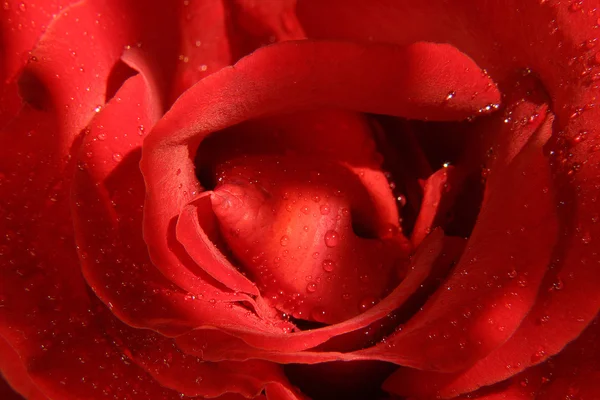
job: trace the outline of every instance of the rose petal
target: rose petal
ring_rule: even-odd
[[[424,185],[423,201],[415,224],[411,238],[411,242],[416,249],[428,233],[434,228],[441,225],[445,215],[453,205],[454,201],[462,183],[462,177],[460,171],[456,171],[454,167],[450,166],[437,171],[428,178]]]
[[[259,292],[254,283],[239,272],[223,255],[213,244],[215,242],[206,233],[204,226],[208,225],[214,230],[218,230],[210,199],[210,192],[203,196],[199,196],[194,202],[183,209],[178,219],[176,228],[177,238],[195,262],[215,279],[229,288],[237,292],[244,292],[257,296]],[[206,222],[201,224],[201,220]]]
[[[19,73],[29,60],[29,52],[49,25],[63,9],[67,8],[76,1],[69,0],[37,2],[30,4],[17,0],[4,1],[0,17],[0,47],[1,51],[0,76],[0,128],[4,126],[11,118],[15,116],[22,104],[18,94],[17,78]]]
[[[122,319],[135,326],[151,327],[167,334],[179,333],[200,325],[217,323],[222,320],[226,325],[238,321],[238,326],[256,326],[247,315],[247,309],[233,303],[244,302],[255,303],[251,298],[221,290],[204,271],[187,270],[190,288],[196,290],[189,293],[174,286],[152,266],[147,254],[146,245],[141,237],[142,209],[145,188],[138,166],[144,130],[151,129],[154,122],[152,115],[158,106],[155,102],[156,96],[152,96],[141,74],[128,80],[117,94],[91,123],[81,151],[73,189],[74,215],[79,253],[85,278],[98,296]]]
[[[404,303],[416,290],[428,275],[432,266],[440,259],[446,259],[441,253],[444,242],[443,234],[439,231],[434,231],[423,243],[412,259],[406,277],[394,291],[374,307],[356,317],[340,323],[322,328],[305,331],[274,335],[268,334],[257,334],[250,332],[240,332],[230,329],[230,334],[199,330],[177,337],[177,344],[187,352],[197,355],[202,354],[205,359],[217,360],[224,359],[244,360],[250,358],[263,358],[279,362],[293,362],[314,363],[345,359],[349,360],[369,358],[350,354],[346,357],[343,353],[329,352],[300,352],[319,345],[334,337],[363,328],[381,319]],[[227,345],[219,346],[210,346],[206,343],[215,343],[215,339]]]
[[[27,370],[20,357],[10,345],[10,344],[0,337],[0,354],[3,354],[0,358],[0,380],[5,379],[12,387],[9,386],[5,392],[4,388],[0,389],[1,398],[9,400],[14,398],[16,400],[23,398],[11,390],[13,389],[27,399],[32,400],[44,400],[48,399],[36,386],[28,375]],[[0,386],[5,386],[1,382]]]
[[[445,290],[437,291],[420,312],[407,323],[402,331],[388,339],[387,346],[377,346],[364,352],[378,355],[384,360],[393,361],[397,353],[400,363],[419,368],[450,372],[466,367],[504,343],[518,327],[531,308],[550,259],[557,234],[557,224],[553,201],[549,192],[551,183],[548,161],[542,154],[542,147],[549,135],[552,119],[549,118],[510,167],[500,172],[502,176],[490,190],[489,200],[483,207],[467,248],[455,270],[445,283]],[[513,192],[519,195],[506,198],[506,192]],[[405,364],[407,359],[413,359]]]
[[[193,152],[202,138],[212,131],[225,128],[243,120],[269,112],[291,110],[305,106],[307,101],[322,103],[329,102],[343,106],[353,95],[345,92],[347,85],[332,97],[332,92],[323,89],[327,84],[329,88],[345,73],[344,81],[353,81],[363,89],[376,89],[369,95],[361,94],[360,98],[354,98],[355,106],[349,108],[363,108],[368,111],[407,113],[416,116],[423,112],[441,112],[438,117],[458,117],[474,111],[491,101],[498,100],[495,88],[488,86],[489,80],[479,73],[461,72],[471,62],[446,46],[419,44],[403,50],[379,46],[366,47],[347,44],[319,43],[280,44],[256,53],[239,64],[233,69],[226,69],[212,76],[184,94],[169,114],[153,132],[144,145],[144,156],[141,164],[148,190],[145,212],[145,237],[150,249],[152,259],[159,269],[181,287],[189,285],[189,280],[182,275],[186,268],[174,257],[166,241],[173,219],[200,189],[194,175],[188,146],[191,145]],[[317,70],[311,67],[310,56],[320,60],[325,56],[329,57],[332,51],[339,57],[360,61],[371,71],[368,76],[372,76],[370,60],[374,55],[390,62],[402,62],[407,57],[421,67],[419,74],[427,74],[424,63],[428,63],[431,74],[436,69],[435,82],[447,84],[457,78],[470,83],[469,95],[460,95],[449,105],[443,102],[445,87],[426,86],[430,92],[419,92],[424,86],[406,88],[394,103],[389,96],[388,88],[395,85],[388,81],[384,86],[372,86],[355,74],[361,70],[355,64],[351,69],[338,62],[327,64],[320,63]],[[239,108],[238,100],[245,101],[236,85],[261,82],[266,85],[262,90],[265,94],[270,93],[272,97],[264,98],[264,105],[255,104],[256,109]],[[274,54],[285,58],[289,64],[304,67],[292,74],[278,69],[276,74],[282,74],[279,81],[272,73],[268,82],[248,76],[259,71],[263,77],[263,69],[275,65],[269,57]],[[444,70],[437,71],[440,62],[458,63],[451,68],[459,68],[461,75],[444,78]],[[300,90],[297,95],[286,96],[287,106],[277,94],[286,89]],[[399,89],[411,83],[397,77],[397,71],[392,77]],[[298,86],[293,83],[304,76],[313,82]],[[253,96],[257,88],[248,86],[248,96]],[[281,83],[275,91],[272,86],[273,81]],[[302,63],[296,63],[289,57],[297,57]],[[475,92],[480,94],[473,100],[470,95]],[[237,92],[235,96],[228,94],[229,89]],[[183,112],[187,118],[176,117]],[[173,146],[161,140],[180,145]],[[324,81],[317,85],[317,78]],[[211,104],[200,105],[206,100]],[[216,90],[218,94],[212,94],[210,90]],[[416,108],[410,104],[418,104],[422,104]],[[152,161],[159,156],[160,162]],[[213,115],[216,110],[221,117]],[[214,100],[222,99],[223,103]]]
[[[396,283],[398,266],[408,255],[407,248],[402,246],[403,238],[386,231],[386,237],[368,239],[357,236],[355,226],[370,233],[381,219],[371,201],[370,195],[348,169],[334,162],[310,160],[288,156],[276,157],[247,158],[232,161],[233,168],[226,164],[220,171],[220,183],[211,198],[224,238],[241,264],[241,268],[253,275],[263,295],[278,309],[297,318],[329,323],[342,321],[354,316],[378,302]]]
[[[318,9],[309,2],[300,2],[298,8],[300,19],[310,36],[330,39],[383,41],[404,44],[419,40],[442,40],[452,43],[470,55],[502,85],[503,77],[511,76],[514,68],[528,68],[539,77],[552,99],[552,108],[557,117],[557,132],[564,132],[565,141],[553,149],[559,166],[566,155],[572,154],[563,167],[557,167],[558,194],[564,199],[562,231],[556,253],[559,259],[543,285],[535,306],[513,338],[491,358],[478,366],[488,380],[500,380],[531,365],[531,355],[537,353],[540,346],[544,347],[544,355],[538,362],[555,353],[577,336],[597,313],[600,306],[600,293],[596,289],[600,283],[596,265],[600,256],[589,244],[600,236],[594,188],[598,181],[597,166],[600,155],[595,128],[600,115],[594,105],[598,94],[598,64],[594,62],[597,50],[595,46],[597,22],[592,3],[538,2],[534,1],[501,3],[466,1],[459,6],[442,1],[406,4],[410,13],[388,0],[352,3],[330,0],[319,3]],[[546,316],[551,316],[546,324],[537,323]],[[566,289],[547,291],[555,285]],[[324,25],[318,21],[330,21]]]
[[[258,395],[265,387],[273,384],[284,386],[290,385],[278,365],[262,361],[236,362],[222,362],[218,363],[206,362],[199,358],[182,353],[176,346],[174,341],[163,336],[146,330],[132,329],[107,315],[107,331],[115,341],[118,347],[129,360],[144,370],[163,386],[174,390],[187,396],[215,397],[227,393],[235,393],[240,394],[247,398],[252,398]]]

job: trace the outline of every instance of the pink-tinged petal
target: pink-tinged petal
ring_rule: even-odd
[[[237,270],[214,244],[217,240],[218,230],[217,222],[213,213],[210,193],[206,193],[184,208],[178,218],[176,230],[177,239],[185,248],[187,252],[194,261],[217,281],[236,292],[244,292],[255,296],[260,294],[255,284]],[[211,236],[207,231],[213,233]]]
[[[552,120],[550,116],[520,155],[504,170],[490,191],[489,199],[482,209],[476,226],[459,263],[444,285],[405,326],[402,331],[388,339],[387,343],[364,351],[368,354],[378,354],[382,359],[422,369],[452,372],[467,367],[504,343],[518,327],[533,305],[557,239],[557,222],[552,199],[549,162],[541,150],[549,135]],[[507,197],[508,192],[516,195]]]
[[[0,395],[3,400],[16,400],[24,398],[31,400],[46,400],[48,399],[37,387],[32,381],[27,372],[22,360],[9,343],[0,337]],[[2,381],[6,380],[6,383]]]
[[[427,179],[424,185],[423,194],[423,199],[419,213],[412,232],[411,241],[412,245],[416,248],[429,233],[436,227],[442,225],[447,213],[454,204],[454,201],[462,183],[461,171],[457,171],[454,167],[450,166],[438,170]]]

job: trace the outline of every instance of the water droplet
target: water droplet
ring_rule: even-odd
[[[584,244],[590,244],[592,240],[592,238],[590,234],[586,232],[587,233],[584,233],[581,239]]]
[[[23,12],[24,12],[28,9],[27,8],[26,4],[22,2],[22,3],[19,4],[19,10]]]
[[[582,1],[576,1],[572,3],[571,3],[568,9],[570,10],[568,11],[575,12],[580,11],[582,8]]]
[[[120,162],[122,159],[122,154],[120,153],[114,153],[112,157],[115,162]]]
[[[318,252],[314,252],[312,255],[313,259],[317,259],[319,257],[320,253]]]
[[[546,355],[545,351],[541,346],[531,357],[531,361],[535,363],[541,360]]]
[[[106,135],[105,133],[101,133],[97,135],[97,139],[101,141],[102,141],[106,139]]]
[[[351,299],[352,295],[349,293],[344,293],[343,292],[342,297],[344,300],[348,300]]]
[[[508,277],[511,278],[511,279],[516,277],[517,275],[517,271],[514,269],[512,269],[512,270],[508,272]]]
[[[580,131],[573,139],[574,142],[576,143],[580,143],[584,141],[587,137],[587,131]]]
[[[407,201],[405,196],[401,195],[398,195],[396,199],[397,202],[399,207],[403,207],[405,206]]]
[[[332,230],[330,230],[325,233],[324,240],[327,247],[334,247],[338,245],[339,243],[339,235],[336,231]]]
[[[362,275],[359,278],[362,283],[369,283],[370,281],[370,277],[366,274]]]
[[[101,111],[102,107],[101,105],[97,105],[94,109],[94,113],[95,112],[97,113]]]
[[[327,260],[323,260],[322,265],[323,270],[324,270],[327,272],[332,272],[335,268],[335,263],[334,261],[330,259],[325,259]]]
[[[359,302],[359,308],[360,312],[364,312],[376,305],[378,301],[375,297],[371,296],[368,296],[364,298]]]
[[[321,205],[320,207],[320,211],[322,215],[328,215],[330,212],[330,207],[327,205]]]
[[[306,287],[307,292],[312,293],[314,293],[317,289],[317,284],[314,282],[310,282]]]
[[[144,133],[144,125],[139,125],[138,128],[138,133],[141,137]]]
[[[523,277],[521,278],[517,281],[517,284],[521,287],[526,287],[528,284],[527,279]]]
[[[559,277],[557,277],[557,280],[553,283],[552,288],[554,290],[561,290],[564,288],[564,284],[563,280]]]
[[[326,316],[326,311],[323,309],[319,307],[316,308],[311,311],[311,318],[318,322],[325,322]]]
[[[280,242],[281,246],[287,246],[289,242],[289,237],[285,235],[281,237]]]
[[[456,92],[454,91],[450,91],[452,92],[449,92],[445,98],[446,101],[448,101],[454,98],[456,94]]]
[[[301,211],[305,214],[309,214],[310,211],[308,207],[306,206],[305,206],[301,208]]]

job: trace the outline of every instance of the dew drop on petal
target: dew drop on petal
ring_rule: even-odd
[[[543,359],[546,354],[545,350],[541,347],[531,356],[531,361],[535,363]]]
[[[307,292],[312,293],[314,293],[317,289],[317,284],[314,282],[309,282],[306,288]]]
[[[375,297],[371,296],[367,296],[362,299],[359,303],[359,308],[360,312],[364,312],[368,310],[377,304],[378,300]]]
[[[326,311],[323,309],[319,307],[316,308],[311,311],[311,315],[312,319],[318,322],[325,322],[326,316]]]
[[[332,272],[335,268],[335,263],[334,261],[330,259],[327,259],[322,262],[322,264],[323,270],[327,272]]]
[[[320,213],[323,215],[328,215],[330,212],[330,207],[327,205],[321,205],[320,208]]]
[[[330,230],[325,233],[324,239],[326,246],[332,248],[332,247],[336,247],[339,243],[339,235],[336,231],[332,230]]]
[[[289,242],[289,237],[286,235],[285,235],[281,237],[280,242],[281,246],[287,246]]]

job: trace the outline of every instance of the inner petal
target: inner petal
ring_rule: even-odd
[[[266,157],[246,157],[221,164],[216,170],[218,184],[211,197],[215,214],[226,242],[246,273],[250,274],[267,300],[280,311],[295,318],[325,323],[340,322],[367,310],[388,294],[399,282],[410,248],[409,243],[398,229],[382,232],[379,222],[385,212],[372,197],[373,190],[367,190],[357,175],[341,163],[303,158],[270,156]],[[360,237],[354,231],[371,232],[370,238]]]

